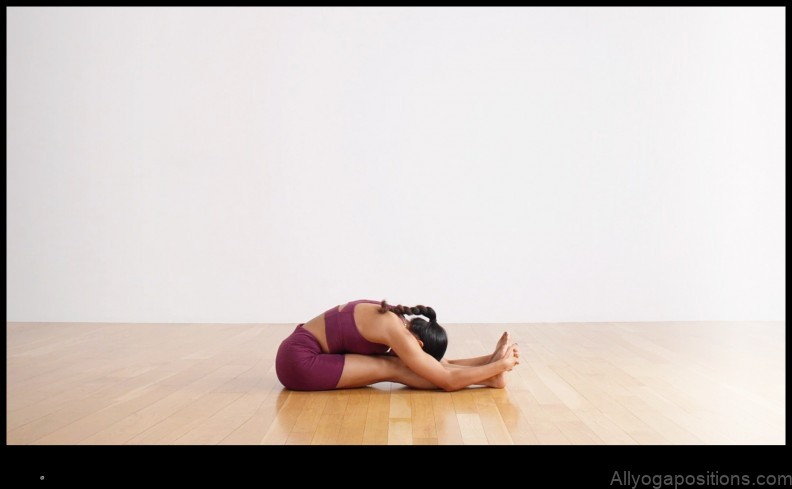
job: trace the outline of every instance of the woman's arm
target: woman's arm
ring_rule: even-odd
[[[476,357],[464,359],[450,360],[440,360],[445,366],[450,364],[454,365],[475,366],[487,364],[505,355],[507,346],[509,348],[511,338],[509,332],[504,332],[497,343],[493,354]],[[515,349],[515,356],[518,356]]]
[[[438,389],[438,387],[432,383],[411,370],[400,358],[394,355],[393,357],[388,357],[394,364],[397,368],[399,372],[393,381],[398,382],[411,387],[421,389]],[[507,385],[503,373],[502,373],[473,385],[477,385],[494,388],[503,388]],[[445,363],[441,362],[446,369],[461,369],[470,368],[465,366]]]
[[[464,359],[459,359],[441,360],[441,363],[446,364],[456,365],[471,366],[479,366],[484,365],[488,363],[492,360],[492,354],[482,356]]]
[[[433,357],[422,350],[415,338],[403,325],[394,323],[394,327],[387,327],[388,343],[397,356],[401,359],[408,368],[434,385],[447,391],[455,391],[471,385],[479,384],[511,368],[519,362],[511,350],[505,357],[484,365],[447,369]]]

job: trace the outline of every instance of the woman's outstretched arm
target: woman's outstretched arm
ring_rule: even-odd
[[[491,354],[477,357],[462,359],[457,359],[441,360],[441,363],[446,364],[470,366],[477,366],[484,365],[493,361],[502,356],[505,352],[504,348],[508,346],[511,339],[509,332],[504,332],[498,342],[493,353]]]
[[[472,366],[479,366],[487,364],[492,360],[492,354],[478,357],[469,358],[463,359],[444,359],[440,362],[447,365]]]
[[[482,365],[463,368],[446,368],[436,359],[422,350],[413,336],[402,324],[387,328],[388,343],[399,358],[411,370],[434,385],[446,391],[455,391],[471,385],[479,385],[483,382],[509,370],[519,363],[518,359],[514,352],[514,346],[509,347],[506,355],[496,361]]]
[[[392,357],[392,361],[397,373],[391,380],[395,382],[401,383],[407,386],[419,389],[439,389],[437,386],[415,373],[402,361],[397,357]],[[493,377],[484,380],[478,383],[473,385],[477,385],[494,388],[504,388],[507,383],[503,372]],[[451,364],[444,364],[445,369],[459,369],[470,368],[466,366]]]

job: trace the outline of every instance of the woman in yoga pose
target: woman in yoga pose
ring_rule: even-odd
[[[363,299],[350,302],[328,310],[305,323],[300,323],[291,335],[281,343],[276,356],[276,372],[280,381],[286,388],[294,390],[322,390],[354,388],[385,381],[397,382],[418,389],[439,389],[454,391],[473,385],[502,388],[506,385],[504,373],[519,363],[519,353],[516,344],[510,344],[508,333],[504,333],[492,354],[474,358],[457,360],[443,360],[447,345],[446,331],[437,323],[433,308],[420,305],[413,307],[387,305],[385,299],[381,302]],[[404,315],[425,316],[429,321],[416,317],[407,322]]]

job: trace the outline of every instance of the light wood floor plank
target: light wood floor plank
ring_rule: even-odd
[[[354,389],[349,393],[349,397],[341,424],[338,440],[338,444],[345,445],[358,445],[363,443],[371,393],[371,389]]]
[[[485,445],[489,444],[479,414],[458,413],[457,418],[462,436],[465,445]]]
[[[432,397],[435,393],[428,391],[414,390],[410,392],[411,404],[413,439],[432,439],[436,440],[438,438],[432,402]]]
[[[391,400],[390,383],[378,384],[370,390],[369,400],[366,415],[363,438],[363,444],[372,445],[388,445],[388,438]]]
[[[453,401],[451,396],[433,392],[431,397],[436,430],[438,437],[438,444],[449,445],[460,445],[464,443],[462,436]]]

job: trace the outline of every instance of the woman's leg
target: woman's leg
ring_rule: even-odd
[[[416,389],[438,389],[438,387],[409,369],[398,357],[390,356],[382,356],[346,354],[343,372],[336,388],[341,389],[367,386],[375,383],[388,381],[400,383]],[[487,380],[480,384],[488,387],[501,388],[505,387],[505,376],[500,374]],[[444,364],[445,368],[467,368],[461,365]]]
[[[346,354],[342,374],[336,387],[338,389],[362,387],[379,382],[397,382],[418,389],[437,389],[435,385],[419,376],[406,367],[398,357],[373,355]]]

